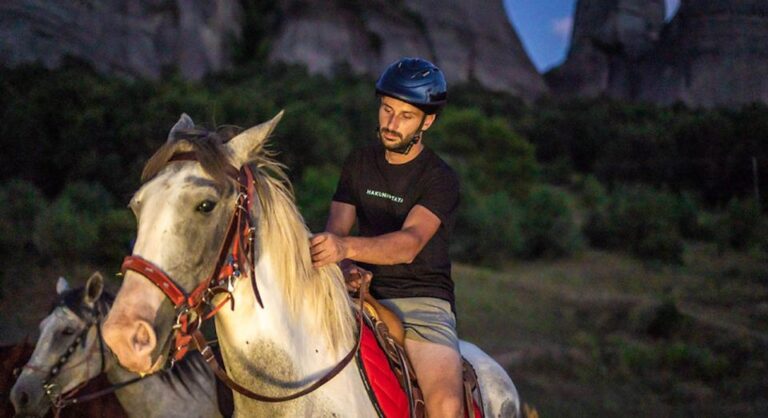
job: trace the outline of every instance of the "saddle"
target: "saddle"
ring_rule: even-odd
[[[389,388],[379,388],[380,394],[376,392],[376,386],[387,386],[381,382],[377,385],[371,375],[373,369],[382,369],[381,365],[371,365],[383,361],[375,354],[376,349],[370,341],[366,341],[366,330],[361,330],[365,335],[358,358],[361,372],[369,394],[380,416],[388,418],[396,416],[415,418],[425,418],[426,412],[422,393],[412,366],[404,348],[405,331],[401,320],[390,310],[382,305],[366,292],[364,299],[364,322],[372,335],[368,339],[374,339],[383,355],[405,396],[399,396]],[[473,411],[468,417],[483,417],[482,400],[474,367],[462,356],[463,370],[464,404],[466,411]],[[386,370],[377,372],[384,375]],[[383,382],[386,378],[377,378]]]

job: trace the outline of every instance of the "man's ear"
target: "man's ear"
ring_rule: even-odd
[[[429,129],[437,118],[437,114],[431,114],[425,116],[424,122],[422,126],[422,131],[425,131]]]
[[[260,150],[266,138],[272,133],[284,114],[282,110],[270,120],[248,129],[236,136],[226,143],[227,148],[229,149],[232,160],[235,167],[239,168],[247,162],[252,160],[255,153]]]

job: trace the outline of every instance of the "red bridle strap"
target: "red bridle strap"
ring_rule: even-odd
[[[178,286],[174,282],[168,275],[155,265],[139,256],[133,255],[125,257],[121,269],[124,275],[127,270],[134,271],[150,280],[154,284],[169,298],[177,309],[187,301],[187,296],[183,290]]]
[[[248,213],[254,194],[254,178],[250,168],[246,163],[239,172],[233,167],[229,167],[228,174],[238,182],[238,193],[233,214],[229,222],[225,236],[221,243],[215,266],[210,276],[188,294],[169,277],[160,267],[137,255],[126,256],[121,269],[124,275],[128,270],[134,271],[148,279],[160,289],[173,304],[177,312],[177,326],[174,350],[176,359],[180,359],[186,352],[191,338],[190,333],[196,329],[202,319],[209,319],[223,306],[223,302],[211,312],[204,314],[204,302],[209,303],[211,298],[220,293],[228,293],[226,300],[230,301],[234,310],[234,299],[222,284],[240,276],[240,269],[246,261],[253,270],[253,263],[249,258],[252,242],[250,217]],[[194,153],[180,153],[173,156],[169,161],[198,161]],[[252,276],[254,294],[259,304],[264,307],[253,277]],[[190,321],[190,313],[194,313],[194,326]]]

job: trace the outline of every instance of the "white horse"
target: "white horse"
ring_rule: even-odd
[[[104,345],[98,330],[112,303],[112,296],[103,291],[103,278],[98,272],[89,278],[85,287],[71,289],[65,279],[60,278],[56,287],[58,299],[54,309],[40,324],[41,334],[31,357],[12,389],[10,397],[18,416],[45,416],[52,405],[44,387],[52,384],[51,390],[56,394],[67,394],[105,372],[109,383],[116,384],[133,381],[137,375],[121,367]],[[216,380],[200,355],[196,353],[162,374],[154,375],[118,389],[115,394],[126,413],[132,417],[220,417],[216,393]],[[73,392],[75,397],[89,394]]]
[[[254,392],[271,396],[284,396],[306,388],[334,368],[356,344],[357,324],[341,272],[336,265],[317,269],[311,265],[308,241],[310,233],[296,207],[291,189],[279,164],[273,161],[264,147],[265,140],[282,117],[282,112],[274,118],[229,139],[219,134],[196,129],[190,118],[184,114],[171,130],[166,143],[148,162],[143,174],[144,183],[131,200],[130,206],[138,219],[138,233],[132,258],[140,258],[150,263],[145,275],[129,269],[104,327],[105,340],[124,366],[139,373],[152,373],[161,369],[168,355],[168,336],[173,330],[176,311],[162,291],[147,278],[159,269],[187,294],[212,275],[233,213],[242,197],[237,185],[228,175],[247,164],[252,167],[255,189],[249,210],[254,236],[251,261],[253,270],[245,269],[231,293],[235,302],[232,308],[228,303],[215,315],[218,338],[227,370],[234,381]],[[311,393],[294,400],[273,403],[257,401],[235,393],[235,415],[259,417],[376,417],[377,413],[363,385],[356,362],[351,362],[335,377]],[[519,399],[513,383],[500,366],[475,346],[461,342],[462,353],[474,366],[478,375],[487,417],[513,417],[519,415]],[[263,307],[255,295],[258,290]]]

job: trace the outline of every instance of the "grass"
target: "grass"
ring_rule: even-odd
[[[523,401],[534,405],[543,417],[657,417],[719,416],[768,417],[768,294],[768,261],[755,254],[727,253],[720,255],[712,245],[688,245],[682,266],[648,265],[626,255],[589,250],[568,259],[510,263],[497,271],[460,264],[454,266],[460,336],[479,345],[504,366],[517,385]],[[0,301],[0,343],[19,342],[26,336],[35,339],[37,324],[50,307],[59,275],[66,275],[72,285],[82,284],[96,267],[87,265],[71,267],[57,266],[38,267],[14,266],[4,271],[3,292]],[[114,291],[120,284],[109,269],[102,268],[109,289]]]
[[[768,416],[768,340],[765,303],[768,299],[768,263],[759,257],[733,253],[721,255],[711,246],[697,244],[687,247],[684,266],[648,265],[621,254],[589,251],[565,260],[509,264],[498,272],[459,264],[454,267],[460,336],[477,344],[496,358],[507,370],[517,385],[523,400],[534,404],[543,417],[617,416]]]

